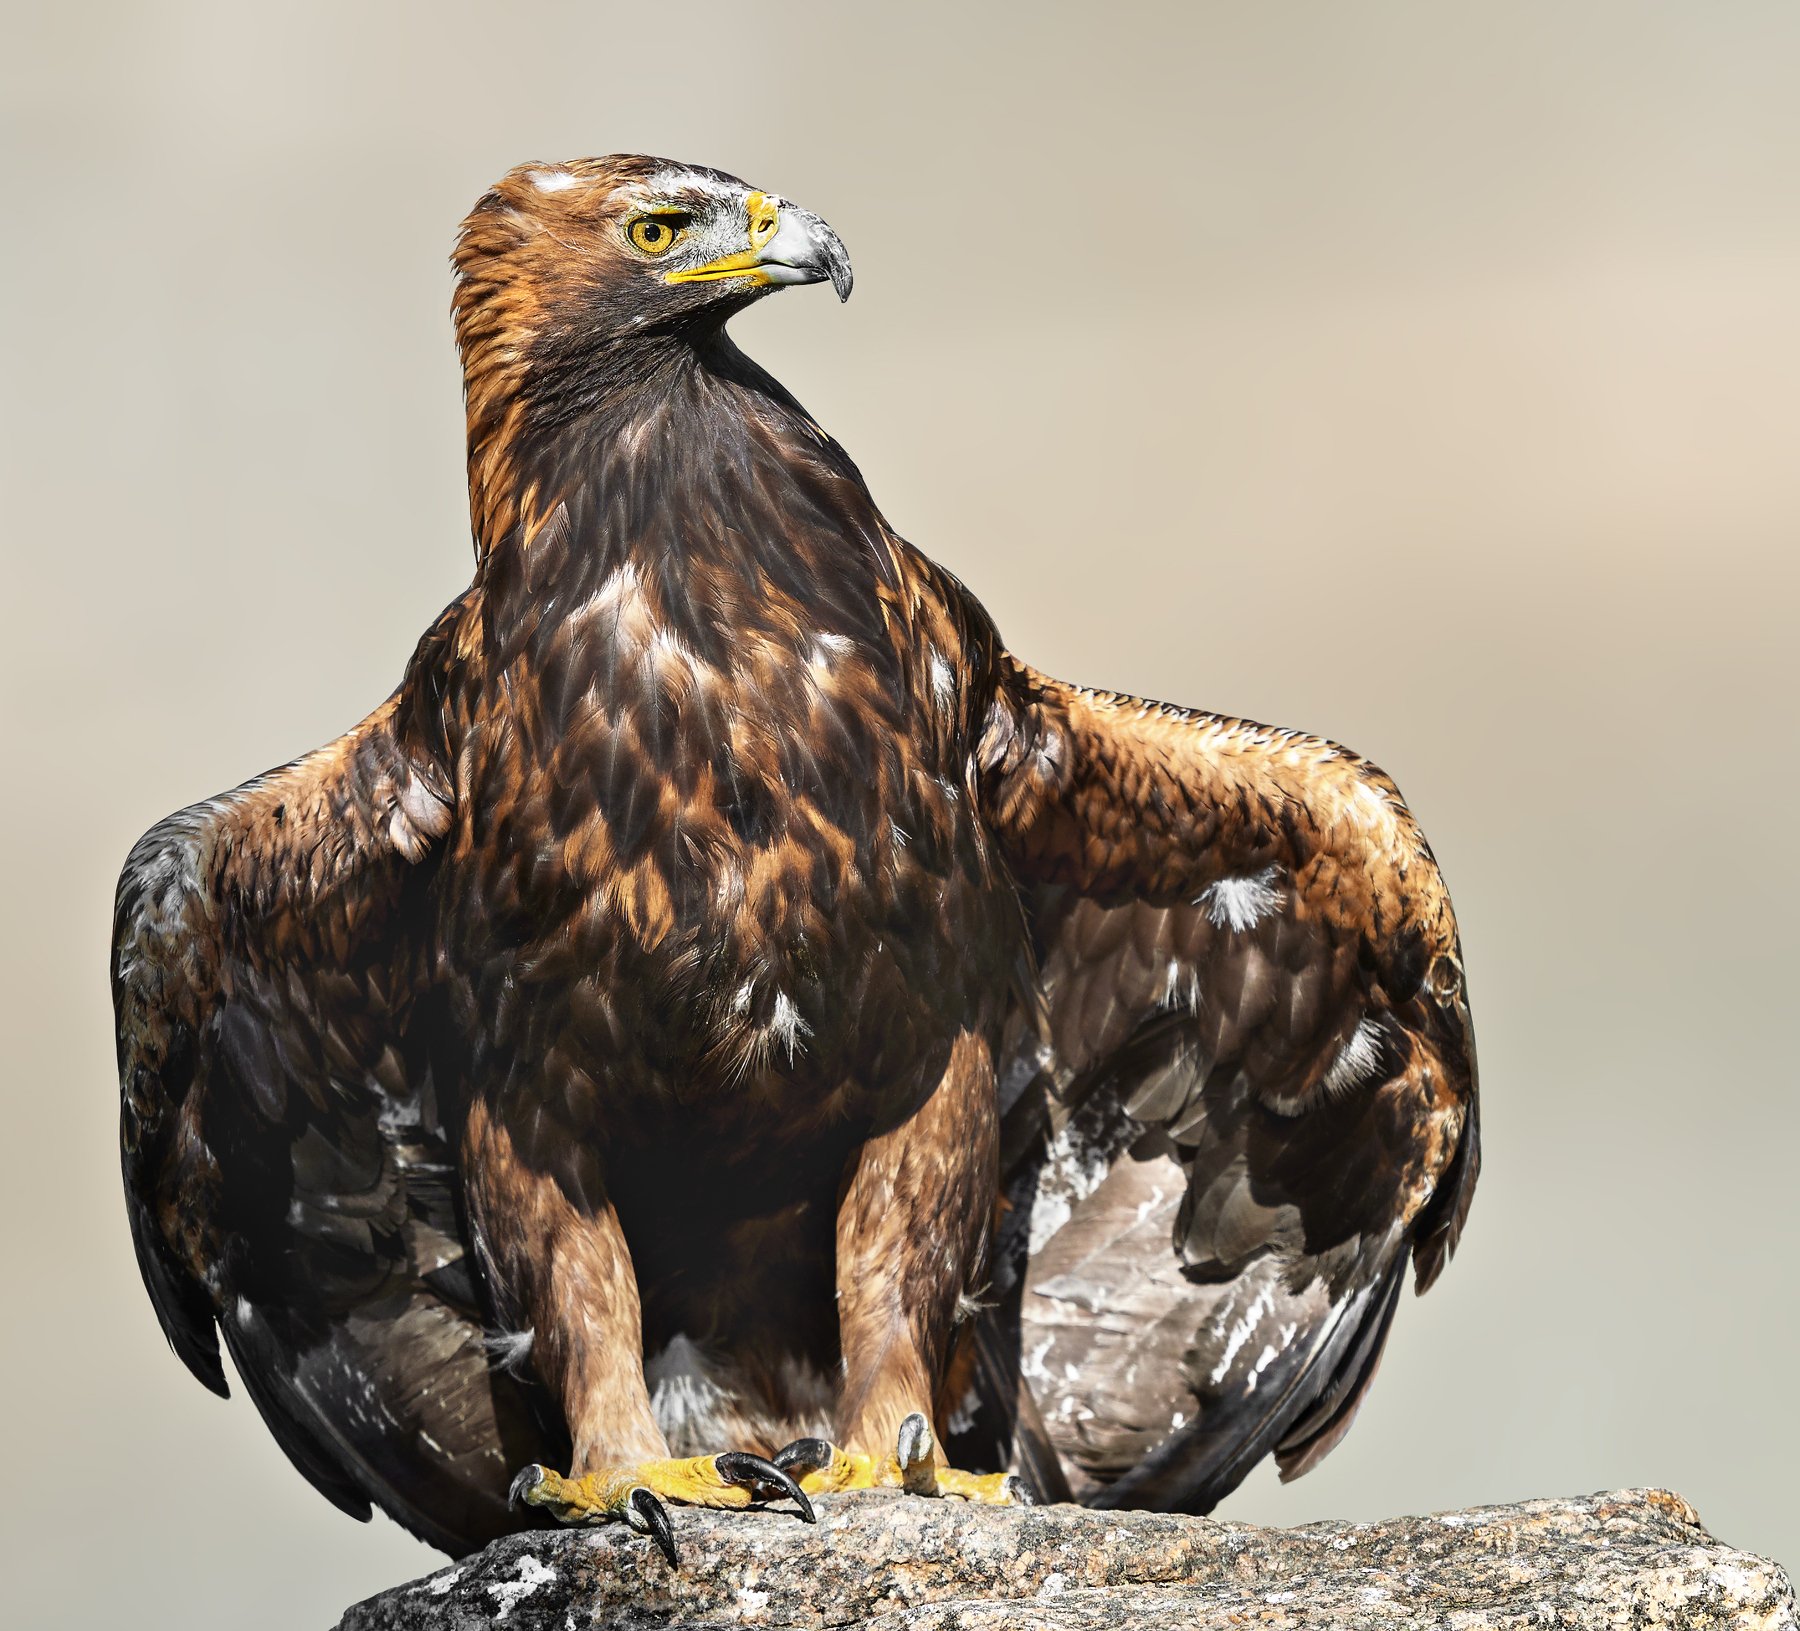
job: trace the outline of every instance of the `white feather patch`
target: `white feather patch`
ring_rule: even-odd
[[[728,1395],[713,1377],[701,1349],[683,1333],[645,1364],[645,1379],[650,1393],[653,1413],[672,1450],[678,1455],[705,1453],[715,1435]]]
[[[1225,1378],[1238,1354],[1249,1341],[1262,1317],[1272,1310],[1275,1286],[1266,1282],[1259,1286],[1245,1313],[1233,1322],[1220,1358],[1208,1378],[1215,1387]],[[1215,1330],[1219,1330],[1230,1315],[1228,1303],[1215,1318]]]
[[[491,1367],[519,1377],[526,1376],[526,1369],[535,1339],[535,1330],[529,1328],[518,1331],[491,1331],[483,1334],[482,1343]]]
[[[1159,998],[1159,1005],[1165,1008],[1184,1006],[1191,1012],[1198,1013],[1201,1003],[1200,971],[1172,958],[1166,965],[1164,982]]]
[[[942,709],[948,710],[955,694],[954,676],[949,663],[940,652],[932,647],[929,662],[930,685]]]
[[[1365,1018],[1359,1024],[1323,1077],[1321,1085],[1327,1095],[1335,1097],[1346,1093],[1370,1077],[1378,1067],[1380,1060],[1381,1029],[1374,1021]]]
[[[1212,927],[1237,932],[1249,930],[1280,907],[1282,896],[1277,882],[1278,868],[1272,865],[1257,873],[1218,880],[1201,893],[1193,903],[1204,910]]]
[[[804,1052],[804,1038],[811,1034],[811,1028],[786,992],[777,993],[768,1029],[772,1037],[784,1046],[790,1062],[797,1052]]]
[[[1036,1194],[1031,1214],[1027,1253],[1034,1257],[1068,1222],[1075,1208],[1097,1190],[1111,1168],[1113,1151],[1089,1137],[1077,1123],[1069,1122],[1056,1134],[1038,1174]]]

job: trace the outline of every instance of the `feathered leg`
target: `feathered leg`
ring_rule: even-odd
[[[575,1446],[569,1474],[530,1464],[514,1478],[509,1497],[571,1523],[619,1519],[654,1539],[673,1566],[679,1560],[663,1499],[718,1508],[742,1508],[766,1499],[790,1498],[811,1523],[811,1504],[793,1477],[760,1456],[738,1452],[673,1459],[653,1412],[643,1372],[641,1307],[632,1261],[616,1211],[605,1196],[597,1159],[572,1141],[543,1166],[523,1158],[505,1124],[479,1103],[471,1109],[464,1141],[472,1223],[497,1296],[532,1331],[531,1364],[562,1407]]]
[[[1022,1498],[1023,1486],[1006,1475],[971,1475],[941,1465],[928,1419],[949,1354],[959,1301],[978,1283],[985,1263],[998,1180],[997,1114],[991,1057],[984,1042],[965,1032],[954,1044],[947,1070],[933,1093],[909,1119],[865,1143],[859,1151],[838,1211],[837,1282],[845,1382],[838,1413],[839,1445],[816,1439],[796,1441],[775,1457],[777,1465],[800,1471],[802,1488],[815,1494],[850,1488],[897,1487],[913,1493],[1007,1503]]]

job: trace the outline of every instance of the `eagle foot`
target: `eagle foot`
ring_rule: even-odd
[[[725,1452],[717,1455],[606,1465],[582,1476],[563,1475],[537,1463],[524,1467],[513,1480],[509,1493],[509,1503],[545,1509],[562,1523],[581,1524],[619,1519],[654,1540],[673,1568],[679,1565],[672,1524],[662,1500],[723,1509],[739,1509],[771,1500],[792,1499],[806,1523],[817,1521],[806,1492],[785,1470],[762,1457],[742,1452]]]
[[[873,1488],[897,1488],[911,1494],[962,1499],[982,1504],[1029,1505],[1033,1502],[1024,1482],[1012,1473],[976,1474],[937,1465],[931,1431],[925,1415],[914,1412],[901,1423],[894,1455],[879,1458],[843,1449],[821,1438],[798,1439],[777,1453],[773,1463],[784,1471],[799,1474],[800,1487],[810,1495]]]

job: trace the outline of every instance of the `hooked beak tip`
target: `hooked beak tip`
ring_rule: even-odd
[[[851,261],[842,241],[828,223],[813,213],[788,205],[797,235],[805,246],[797,257],[799,264],[811,272],[814,278],[829,280],[841,303],[848,300],[854,282]]]

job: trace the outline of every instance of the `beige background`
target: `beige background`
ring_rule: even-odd
[[[1463,1253],[1432,1297],[1406,1306],[1374,1398],[1343,1449],[1292,1488],[1261,1471],[1225,1510],[1255,1521],[1364,1516],[1636,1483],[1677,1486],[1729,1540],[1799,1563],[1794,1029],[1796,542],[1800,534],[1800,11],[1789,4],[1043,5],[1006,11],[968,4],[201,5],[5,6],[0,475],[4,482],[4,1118],[0,1616],[17,1625],[87,1624],[126,1607],[145,1626],[325,1625],[344,1604],[435,1561],[393,1526],[342,1519],[284,1463],[247,1402],[211,1400],[166,1351],[137,1280],[118,1194],[106,965],[110,890],[127,845],[156,817],[334,735],[379,698],[469,565],[446,259],[454,225],[485,183],[513,161],[636,148],[720,165],[818,209],[844,234],[859,274],[848,308],[805,290],[755,310],[738,333],[852,449],[896,525],[968,579],[1021,651],[1056,673],[1332,733],[1394,772],[1431,832],[1460,904],[1481,1040],[1489,1164]]]

